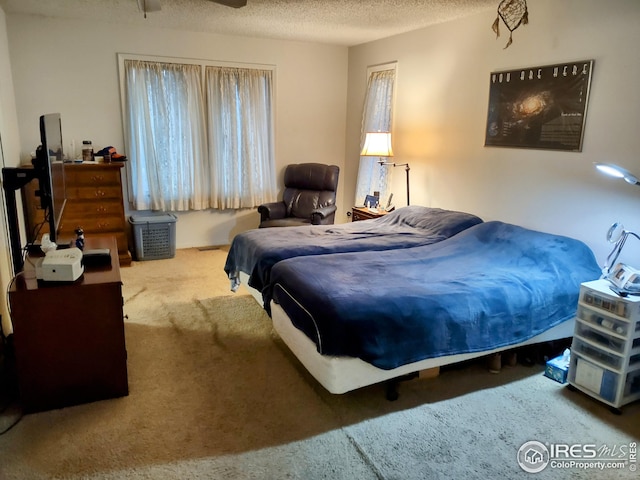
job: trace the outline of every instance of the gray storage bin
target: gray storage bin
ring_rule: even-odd
[[[140,261],[149,260],[173,258],[175,256],[176,242],[176,225],[177,217],[172,214],[147,214],[143,215],[131,215],[128,222],[132,225],[135,248],[135,258]]]

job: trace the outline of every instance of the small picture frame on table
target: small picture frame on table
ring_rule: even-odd
[[[376,208],[379,204],[379,198],[372,195],[366,195],[364,205],[366,207],[372,208]]]

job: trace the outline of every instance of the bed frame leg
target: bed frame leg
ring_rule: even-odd
[[[414,372],[409,374],[408,374],[385,381],[385,393],[387,401],[396,401],[399,397],[398,389],[400,382],[410,380],[418,377],[420,372]]]

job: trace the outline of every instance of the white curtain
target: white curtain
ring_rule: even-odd
[[[363,146],[366,132],[390,132],[392,124],[393,94],[395,79],[395,68],[370,72],[369,76],[362,120],[360,151]],[[362,205],[366,195],[371,195],[376,191],[380,191],[380,200],[387,199],[389,192],[389,179],[392,167],[380,166],[378,157],[360,157],[360,161],[354,205]]]
[[[219,209],[234,209],[255,207],[263,203],[275,201],[277,197],[273,129],[272,96],[273,71],[269,70],[210,66],[206,68],[206,77],[208,108],[208,128],[211,191],[211,207]]]
[[[128,143],[134,208],[140,210],[183,211],[209,208],[209,190],[206,182],[209,177],[201,67],[196,65],[166,63],[125,60],[126,101],[129,132]]]

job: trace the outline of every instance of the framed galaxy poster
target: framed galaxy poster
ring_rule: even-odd
[[[525,148],[570,151],[581,151],[594,60],[585,60],[554,65],[496,72],[490,73],[490,90],[485,142],[485,146]]]

